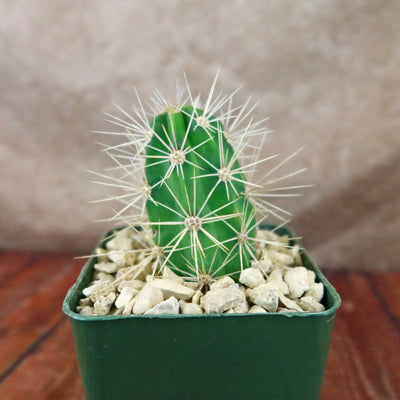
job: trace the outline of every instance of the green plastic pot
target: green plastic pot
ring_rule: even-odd
[[[324,303],[326,311],[318,313],[225,314],[217,315],[139,316],[83,316],[75,312],[83,289],[91,282],[95,256],[87,262],[77,280],[68,293],[63,304],[63,311],[70,318],[83,385],[87,400],[162,399],[186,400],[239,399],[309,400],[318,399],[326,361],[335,314],[340,304],[340,296],[304,251],[302,255],[304,265],[315,272],[318,280],[325,285]],[[278,234],[291,234],[286,228],[280,228]]]

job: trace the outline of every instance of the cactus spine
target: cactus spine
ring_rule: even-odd
[[[266,162],[276,156],[259,160],[258,156],[267,132],[263,126],[265,120],[255,123],[250,116],[254,108],[247,101],[242,107],[232,108],[232,96],[217,96],[213,99],[217,76],[211,88],[209,96],[203,106],[199,106],[199,99],[194,99],[187,84],[188,98],[173,104],[156,91],[156,106],[163,109],[162,113],[146,112],[138,95],[139,107],[134,109],[134,117],[120,108],[125,118],[111,116],[109,121],[123,128],[124,132],[100,132],[108,134],[125,136],[126,140],[118,145],[106,146],[105,150],[117,164],[116,170],[123,172],[121,177],[98,174],[105,179],[105,184],[123,189],[128,193],[103,200],[118,200],[125,205],[112,219],[122,221],[132,227],[140,227],[153,230],[159,269],[167,266],[186,278],[208,282],[220,276],[229,275],[236,279],[241,270],[248,267],[251,260],[257,257],[257,246],[267,243],[256,238],[256,229],[267,215],[271,214],[283,220],[282,214],[288,213],[269,201],[268,197],[295,196],[291,191],[302,186],[288,186],[277,189],[274,184],[298,173],[302,170],[276,178],[269,176],[293,156],[293,155],[265,173],[265,184],[251,182],[246,180],[260,163]],[[251,145],[251,141],[255,136],[258,142],[256,146]],[[124,216],[131,210],[135,210],[134,215]],[[269,185],[273,185],[270,190],[265,189]],[[225,113],[220,111],[227,108]]]

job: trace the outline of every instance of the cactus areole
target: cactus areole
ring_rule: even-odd
[[[211,115],[205,115],[203,110],[187,105],[179,109],[174,109],[156,116],[150,123],[151,130],[145,149],[145,187],[150,188],[146,202],[146,208],[151,227],[156,233],[154,241],[164,249],[165,263],[183,276],[196,276],[201,279],[208,275],[214,277],[230,275],[236,279],[242,268],[248,267],[254,251],[254,242],[249,240],[256,236],[256,224],[253,207],[246,196],[246,181],[239,163],[237,154],[226,138],[221,120]],[[167,157],[169,162],[164,162]]]

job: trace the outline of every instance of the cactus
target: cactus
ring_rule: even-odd
[[[263,126],[265,120],[255,123],[250,116],[254,108],[248,101],[241,107],[233,108],[232,103],[233,96],[218,96],[213,100],[217,78],[216,76],[205,104],[200,107],[198,98],[194,99],[187,84],[188,98],[173,103],[156,91],[156,106],[162,110],[155,117],[146,112],[139,97],[139,107],[134,109],[135,117],[120,109],[127,119],[111,116],[109,121],[124,128],[124,132],[109,132],[114,135],[124,135],[127,140],[118,145],[106,146],[105,150],[118,165],[117,170],[123,171],[123,176],[118,178],[108,175],[98,174],[107,179],[106,184],[121,187],[128,192],[124,195],[108,198],[120,200],[125,206],[115,214],[114,219],[122,219],[130,226],[141,226],[154,232],[155,252],[161,268],[167,266],[183,277],[209,283],[217,277],[229,275],[237,279],[241,270],[250,266],[251,260],[256,260],[256,245],[266,242],[256,238],[257,228],[269,213],[283,220],[282,214],[287,212],[267,201],[267,197],[295,195],[290,191],[300,186],[274,187],[268,192],[266,188],[303,170],[267,181],[265,185],[248,181],[246,177],[251,176],[257,166],[275,157],[259,159],[259,152],[267,132]],[[264,174],[266,178],[293,156],[291,156]],[[127,217],[122,214],[132,209],[141,211]],[[256,147],[250,143],[254,137],[260,138]]]

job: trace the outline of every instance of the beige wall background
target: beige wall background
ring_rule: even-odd
[[[109,225],[92,221],[110,216],[109,205],[90,205],[89,201],[106,196],[105,188],[90,183],[91,177],[85,170],[101,170],[110,162],[95,143],[99,138],[88,132],[112,128],[104,120],[103,111],[114,113],[113,101],[127,109],[134,100],[133,84],[145,99],[155,87],[174,94],[175,81],[186,71],[194,92],[207,92],[217,69],[221,67],[219,88],[228,93],[241,86],[236,102],[244,102],[250,95],[261,102],[255,114],[259,118],[269,115],[268,127],[276,132],[264,146],[263,153],[288,155],[301,146],[306,146],[290,166],[296,168],[307,167],[309,171],[299,179],[299,183],[314,183],[316,187],[305,192],[304,196],[286,204],[295,215],[291,223],[311,253],[323,268],[374,269],[399,269],[400,225],[400,3],[394,0],[244,1],[151,0],[147,1],[2,0],[1,8],[0,248],[88,253],[98,237]]]

